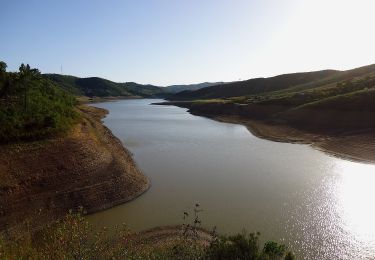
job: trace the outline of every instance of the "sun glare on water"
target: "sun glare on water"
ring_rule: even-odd
[[[375,204],[373,200],[375,197],[375,165],[363,164],[345,161],[341,161],[337,166],[339,172],[341,172],[341,178],[337,185],[337,210],[339,217],[342,230],[352,239],[351,243],[356,247],[361,247],[370,253],[375,251]]]

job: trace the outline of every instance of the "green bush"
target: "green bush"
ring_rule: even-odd
[[[250,234],[245,233],[228,236],[222,236],[215,238],[206,251],[205,256],[206,259],[219,260],[230,259],[237,260],[277,260],[286,259],[291,260],[295,258],[292,253],[287,251],[287,248],[283,245],[279,245],[278,243],[271,241],[265,243],[262,250],[259,243],[259,233],[248,233]]]
[[[47,79],[41,77],[40,72],[36,69],[31,69],[29,65],[22,64],[18,73],[5,72],[6,64],[2,61],[0,68],[0,143],[24,140],[33,140],[40,139],[58,134],[67,131],[74,123],[78,117],[78,115],[74,108],[76,102],[75,97],[60,88]]]

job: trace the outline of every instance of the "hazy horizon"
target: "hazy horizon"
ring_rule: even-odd
[[[375,18],[372,14],[375,4],[370,0],[299,1],[295,0],[277,1],[204,1],[192,1],[178,2],[164,0],[160,1],[112,1],[108,2],[92,1],[66,1],[62,2],[40,1],[5,1],[0,12],[0,20],[4,26],[4,38],[0,45],[0,60],[6,61],[9,70],[17,70],[20,63],[24,62],[38,68],[44,73],[60,73],[63,66],[63,74],[84,77],[97,76],[117,82],[133,82],[163,86],[181,84],[194,84],[204,82],[234,81],[260,77],[266,77],[289,73],[330,69],[344,70],[375,63],[375,52],[371,49],[375,44],[375,36],[371,33]]]

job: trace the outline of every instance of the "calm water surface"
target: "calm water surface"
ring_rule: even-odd
[[[132,153],[139,167],[150,178],[152,185],[148,192],[131,202],[90,216],[89,220],[94,224],[111,226],[125,222],[134,231],[161,225],[182,224],[182,211],[191,210],[197,201],[204,210],[201,215],[204,226],[209,227],[217,226],[220,233],[240,232],[243,228],[249,231],[260,231],[264,239],[283,242],[289,245],[300,258],[309,259],[375,259],[375,166],[342,160],[313,149],[306,145],[278,143],[260,139],[252,135],[244,126],[217,122],[206,118],[190,115],[185,109],[171,106],[157,106],[149,104],[160,100],[128,100],[95,104],[110,111],[104,122]]]

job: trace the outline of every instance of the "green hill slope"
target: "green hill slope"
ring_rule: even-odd
[[[194,84],[178,85],[172,85],[165,87],[166,91],[170,93],[178,93],[184,91],[193,91],[201,89],[212,86],[221,85],[226,83],[222,82],[205,82],[203,83]]]
[[[146,85],[138,84],[133,82],[119,83],[113,82],[99,77],[81,78],[72,76],[56,74],[44,74],[43,76],[47,78],[56,83],[64,89],[76,95],[79,95],[91,97],[95,96],[99,97],[118,96],[135,96],[148,97],[162,95],[166,92],[164,88],[159,87],[151,85]]]
[[[223,86],[215,86],[188,93],[184,92],[174,95],[171,99],[185,101],[179,105],[189,107],[192,113],[210,115],[234,115],[252,119],[265,120],[271,122],[292,125],[296,127],[314,131],[345,132],[345,131],[362,130],[375,127],[375,64],[351,70],[343,71],[327,71],[287,74],[265,79],[254,79],[242,82],[231,83]]]
[[[257,78],[244,81],[233,82],[231,83],[208,87],[206,88],[191,92],[185,92],[179,93],[171,98],[175,100],[182,99],[203,99],[220,98],[224,98],[247,95],[279,90],[298,85],[310,82],[321,78],[335,75],[338,71],[320,71],[318,72],[298,73],[292,74],[288,74],[277,76],[270,78]]]
[[[330,129],[337,128],[338,130],[343,129],[357,129],[375,128],[375,77],[372,81],[373,85],[369,88],[364,89],[344,94],[334,96],[326,98],[313,102],[302,105],[284,112],[281,116],[283,118],[292,124],[311,129]]]
[[[170,97],[171,100],[187,100],[202,99],[225,98],[261,94],[273,92],[273,94],[294,91],[298,91],[315,88],[329,84],[334,84],[340,81],[352,79],[356,77],[362,77],[366,75],[375,73],[375,64],[355,69],[346,71],[325,70],[321,71],[286,74],[268,78],[257,78],[244,81],[235,82],[204,88],[196,91],[182,92],[176,94]]]

